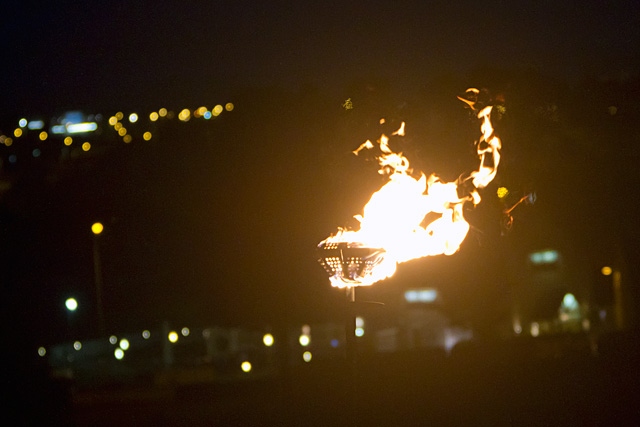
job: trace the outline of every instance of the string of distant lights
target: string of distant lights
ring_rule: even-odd
[[[147,121],[143,123],[142,116],[135,112],[127,114],[119,111],[109,117],[103,126],[104,116],[100,114],[94,114],[86,115],[79,111],[71,111],[53,119],[47,130],[45,123],[42,119],[34,119],[20,118],[16,128],[10,133],[0,132],[0,144],[6,147],[11,147],[15,152],[8,152],[7,159],[10,164],[17,163],[18,155],[15,151],[21,141],[29,140],[44,141],[53,140],[60,141],[68,150],[73,144],[83,152],[89,152],[92,148],[92,144],[97,138],[106,136],[99,131],[103,128],[112,129],[125,145],[138,140],[150,141],[154,137],[155,123],[161,120],[172,120],[176,118],[182,122],[188,122],[192,119],[210,120],[219,116],[224,112],[232,112],[235,106],[230,101],[224,105],[218,104],[210,109],[204,106],[194,109],[184,108],[177,113],[166,108],[161,108],[146,115]],[[31,150],[31,157],[37,158],[41,156],[43,150],[37,146]]]

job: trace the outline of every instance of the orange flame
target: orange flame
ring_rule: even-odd
[[[342,268],[329,278],[333,287],[340,287],[367,286],[391,276],[395,273],[397,264],[428,256],[451,255],[458,251],[469,230],[469,223],[464,219],[463,208],[465,202],[480,203],[480,197],[477,190],[488,185],[495,177],[500,159],[501,140],[495,135],[490,118],[492,107],[486,107],[477,114],[481,122],[482,137],[476,143],[480,164],[478,169],[470,174],[464,181],[470,181],[473,187],[470,194],[462,197],[458,196],[458,184],[454,182],[444,182],[434,175],[427,177],[421,173],[419,178],[414,178],[407,158],[400,153],[393,152],[389,146],[389,138],[383,134],[377,142],[382,154],[379,158],[379,173],[389,175],[389,181],[373,194],[363,210],[363,214],[354,216],[360,223],[359,230],[339,229],[337,233],[324,240],[319,246],[331,247],[341,243],[349,243],[350,247],[378,248],[373,266],[358,277],[345,277]],[[357,155],[361,150],[374,148],[372,141],[367,141],[353,152]],[[438,218],[425,225],[425,218],[431,214],[438,214]],[[405,123],[393,134],[403,136]],[[460,98],[473,109],[475,102]],[[477,94],[477,90],[469,88],[468,93]]]

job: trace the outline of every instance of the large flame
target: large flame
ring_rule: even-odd
[[[373,194],[363,210],[363,214],[354,216],[361,223],[358,230],[342,229],[319,244],[322,249],[339,247],[375,249],[369,259],[362,260],[347,256],[340,249],[340,260],[334,262],[337,268],[330,268],[332,275],[330,279],[332,286],[339,288],[370,285],[393,275],[398,264],[422,257],[440,255],[451,255],[458,251],[469,230],[469,225],[462,212],[465,202],[480,203],[480,197],[477,190],[488,185],[495,177],[500,158],[501,140],[495,135],[491,122],[492,106],[479,110],[478,117],[481,121],[481,137],[476,143],[480,166],[466,178],[453,182],[444,182],[433,174],[427,178],[422,172],[417,179],[412,174],[408,159],[401,154],[393,152],[389,146],[389,138],[383,134],[377,142],[382,154],[378,157],[381,174],[388,174],[389,181]],[[376,147],[371,141],[366,141],[354,153]],[[344,263],[366,264],[368,268],[351,269]],[[392,135],[404,136],[404,122],[401,128]],[[460,195],[459,187],[464,182],[467,194]],[[437,218],[425,225],[427,216]],[[468,89],[469,94],[478,94],[477,89]],[[474,102],[459,98],[474,108]]]

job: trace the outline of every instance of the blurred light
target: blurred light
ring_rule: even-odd
[[[50,130],[54,134],[62,134],[66,133],[66,127],[63,125],[53,125]]]
[[[81,147],[82,147],[82,150],[85,151],[85,152],[90,150],[91,148],[91,144],[88,142],[84,142]]]
[[[335,338],[333,339],[332,339],[330,343],[333,348],[337,348],[339,345],[339,340]]]
[[[130,345],[129,341],[125,338],[124,338],[120,340],[119,347],[123,350],[128,350]]]
[[[243,372],[247,373],[251,371],[252,367],[251,363],[249,361],[245,361],[241,363],[241,368]]]
[[[190,331],[188,327],[183,327],[181,330],[181,334],[185,337],[187,337],[190,333]]]
[[[70,297],[65,301],[65,305],[68,310],[71,311],[75,311],[78,307],[78,303],[76,299],[72,297]]]
[[[207,328],[208,329],[204,329],[202,333],[203,337],[206,339],[210,338],[211,334],[211,330]]]
[[[22,136],[23,132],[21,128],[16,128],[13,133],[16,138],[18,138]]]
[[[122,120],[122,119],[124,116],[122,112],[117,112],[115,115],[115,116],[117,119],[118,120]]]
[[[178,116],[179,120],[184,121],[186,121],[185,122],[190,120],[191,112],[187,109],[183,109],[179,114]]]
[[[217,116],[221,114],[223,110],[223,109],[222,105],[217,105],[213,108],[212,112],[214,116]]]
[[[601,272],[604,276],[608,276],[612,274],[613,271],[611,267],[607,266],[603,266],[605,267],[602,267]]]
[[[42,141],[46,140],[48,137],[48,135],[46,131],[42,131],[39,135],[39,139]]]
[[[212,114],[210,111],[206,111],[203,115],[204,119],[209,120],[210,118],[211,120]]]
[[[64,144],[67,146],[71,145],[73,141],[72,137],[68,136],[64,138]]]
[[[360,337],[362,337],[364,334],[364,328],[360,327],[356,327],[355,330],[355,336]]]
[[[150,331],[148,330],[144,330],[142,333],[142,337],[145,339],[149,339],[150,337]]]
[[[303,335],[300,335],[299,340],[300,345],[305,347],[309,345],[310,343],[310,337],[307,335]]]
[[[68,124],[66,127],[66,131],[71,134],[74,133],[79,133],[92,132],[98,129],[97,123],[93,122],[85,122],[81,123]]]
[[[121,122],[116,122],[114,125],[114,130],[119,131],[123,126]]]
[[[588,318],[584,318],[582,321],[582,326],[583,330],[588,331],[590,330],[590,320]]]
[[[113,345],[115,345],[118,341],[117,337],[114,335],[113,335],[109,337],[109,342]]]
[[[576,310],[579,308],[579,304],[574,295],[570,293],[568,293],[564,296],[562,304],[563,308],[567,309],[568,310]]]
[[[196,111],[199,116],[204,116],[204,114],[208,111],[206,107],[204,106],[200,106]]]
[[[302,334],[306,335],[310,335],[310,326],[306,324],[302,326]]]
[[[44,357],[46,355],[46,351],[45,347],[39,347],[37,351],[38,351],[38,355],[41,357]]]
[[[136,113],[132,113],[129,115],[129,119],[130,123],[133,123],[137,122],[138,118],[138,115]]]
[[[539,334],[539,324],[536,322],[532,322],[530,326],[530,332],[533,337],[537,337]]]
[[[41,120],[35,120],[30,122],[29,122],[27,126],[29,130],[38,130],[43,128],[44,126],[44,122]]]
[[[529,254],[529,258],[532,263],[537,265],[544,264],[550,264],[554,263],[558,261],[559,255],[556,250],[543,250],[545,251],[534,252]]]
[[[501,199],[505,198],[509,193],[509,190],[505,187],[499,187],[497,190],[497,196]]]
[[[412,289],[405,291],[404,296],[406,301],[410,303],[427,303],[434,302],[437,298],[438,294],[437,290],[424,288],[425,289]]]
[[[383,118],[382,118],[379,120],[379,124],[383,124],[387,121]]]
[[[613,116],[614,115],[616,114],[618,109],[617,108],[616,106],[609,106],[608,109],[609,114]]]
[[[27,122],[28,123],[26,119],[25,118],[21,118],[19,121],[19,126],[23,128],[23,127],[27,126]]]
[[[156,112],[151,112],[149,116],[150,121],[154,122],[158,120],[159,116],[160,115]]]
[[[175,343],[178,341],[179,337],[178,333],[174,331],[170,331],[168,335],[168,339],[171,343]]]
[[[15,164],[17,161],[17,156],[14,154],[13,154],[9,156],[8,159],[10,163]]]
[[[312,358],[312,353],[309,351],[305,351],[303,354],[303,360],[306,362],[310,362]]]
[[[118,134],[121,136],[122,136],[126,135],[127,131],[128,130],[124,127],[122,127],[118,130]]]
[[[226,111],[232,111],[234,108],[234,104],[229,102],[230,103],[226,103],[225,107]]]
[[[270,347],[274,344],[274,338],[272,334],[268,333],[263,336],[263,342],[265,346]]]
[[[132,136],[130,135],[126,135],[123,137],[123,141],[126,143],[130,143],[132,140]]]
[[[77,351],[81,350],[82,346],[82,343],[79,341],[75,341],[73,344],[74,349]]]
[[[117,117],[113,116],[111,116],[108,120],[109,125],[114,126],[115,126],[118,121]]]
[[[152,136],[151,132],[148,131],[143,134],[143,139],[147,141],[151,139],[152,137]]]
[[[114,351],[114,357],[118,360],[122,360],[124,356],[125,353],[124,352],[121,348],[116,348]]]
[[[167,109],[165,108],[160,108],[158,112],[158,115],[161,117],[165,117],[167,114]]]
[[[40,156],[41,154],[41,150],[37,148],[32,151],[32,154],[35,159],[36,158]]]
[[[94,235],[98,235],[102,233],[104,229],[103,225],[99,222],[95,222],[91,227],[91,231],[92,231]]]
[[[356,316],[355,323],[356,327],[364,327],[364,319],[362,317],[358,316],[357,318]]]
[[[13,141],[13,139],[9,137],[6,137],[4,140],[5,147],[6,145],[7,147],[12,145]]]

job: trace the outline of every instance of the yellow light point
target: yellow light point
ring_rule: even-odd
[[[39,139],[42,141],[46,140],[48,137],[48,136],[47,132],[43,131],[39,134]]]
[[[179,337],[178,333],[175,331],[171,331],[168,335],[168,339],[171,343],[175,343],[178,341]]]
[[[118,134],[121,136],[123,136],[127,134],[127,129],[123,127],[122,127],[118,130]]]
[[[76,351],[80,351],[82,348],[82,343],[79,341],[75,341],[73,345],[73,346]]]
[[[114,129],[117,131],[121,129],[123,127],[122,123],[118,122],[117,121],[114,125]]]
[[[299,340],[300,345],[304,347],[308,346],[310,343],[310,337],[307,335],[303,335],[300,335]]]
[[[190,120],[191,113],[190,110],[186,109],[183,109],[179,114],[178,116],[179,120],[186,122],[186,121]]]
[[[234,104],[230,102],[225,104],[225,110],[229,112],[233,110],[234,108]]]
[[[90,150],[91,148],[91,144],[88,142],[84,142],[82,145],[82,150],[86,152]]]
[[[66,146],[70,146],[71,145],[73,141],[72,137],[68,136],[66,137],[65,137],[63,141]]]
[[[505,198],[509,193],[509,190],[505,187],[499,187],[497,190],[497,196],[501,199]]]
[[[118,120],[123,120],[121,119],[125,116],[124,115],[122,112],[117,112],[115,115],[115,116],[117,119]]]
[[[242,361],[241,367],[242,371],[246,373],[250,372],[252,370],[252,366],[250,362],[248,361],[244,361],[243,363]]]
[[[12,145],[13,141],[13,139],[9,137],[5,138],[4,143],[6,147],[7,145],[7,147]]]
[[[125,338],[124,338],[120,340],[119,346],[122,350],[126,350],[125,351],[129,349],[130,345],[129,341]]]
[[[160,115],[156,112],[151,112],[149,116],[150,121],[154,122],[158,120],[159,116]]]
[[[611,267],[607,266],[603,266],[601,270],[601,274],[605,275],[603,276],[608,276],[612,274],[613,271]]]
[[[269,347],[273,346],[274,342],[274,338],[272,334],[268,333],[263,336],[263,344],[268,347]]]
[[[46,354],[46,348],[44,347],[39,347],[38,350],[38,354],[40,357],[44,357]]]
[[[161,117],[165,117],[167,114],[167,109],[165,108],[160,108],[158,112],[158,115]]]
[[[220,115],[223,111],[224,110],[222,106],[218,104],[213,108],[212,113],[215,117],[216,116]]]
[[[383,118],[381,118],[379,122],[381,124],[383,124],[387,121]]]
[[[115,126],[118,121],[117,117],[113,116],[111,116],[108,121],[109,125],[114,126]]]
[[[103,223],[97,222],[93,224],[92,223],[91,230],[94,235],[98,235],[102,233],[104,229]]]
[[[206,107],[204,106],[202,106],[198,108],[197,111],[200,116],[202,116],[208,111]]]
[[[16,128],[13,133],[16,138],[18,138],[22,136],[23,132],[21,128]]]
[[[114,350],[114,357],[118,360],[124,359],[123,358],[125,353],[123,352],[125,351],[120,348],[118,348]]]
[[[126,135],[123,137],[123,141],[128,144],[129,143],[132,141],[132,136],[130,135]]]
[[[303,360],[308,363],[309,362],[312,360],[312,353],[309,351],[305,351],[303,354]]]
[[[148,132],[148,131],[143,134],[143,139],[147,141],[149,141],[152,137],[152,136],[151,132]]]

